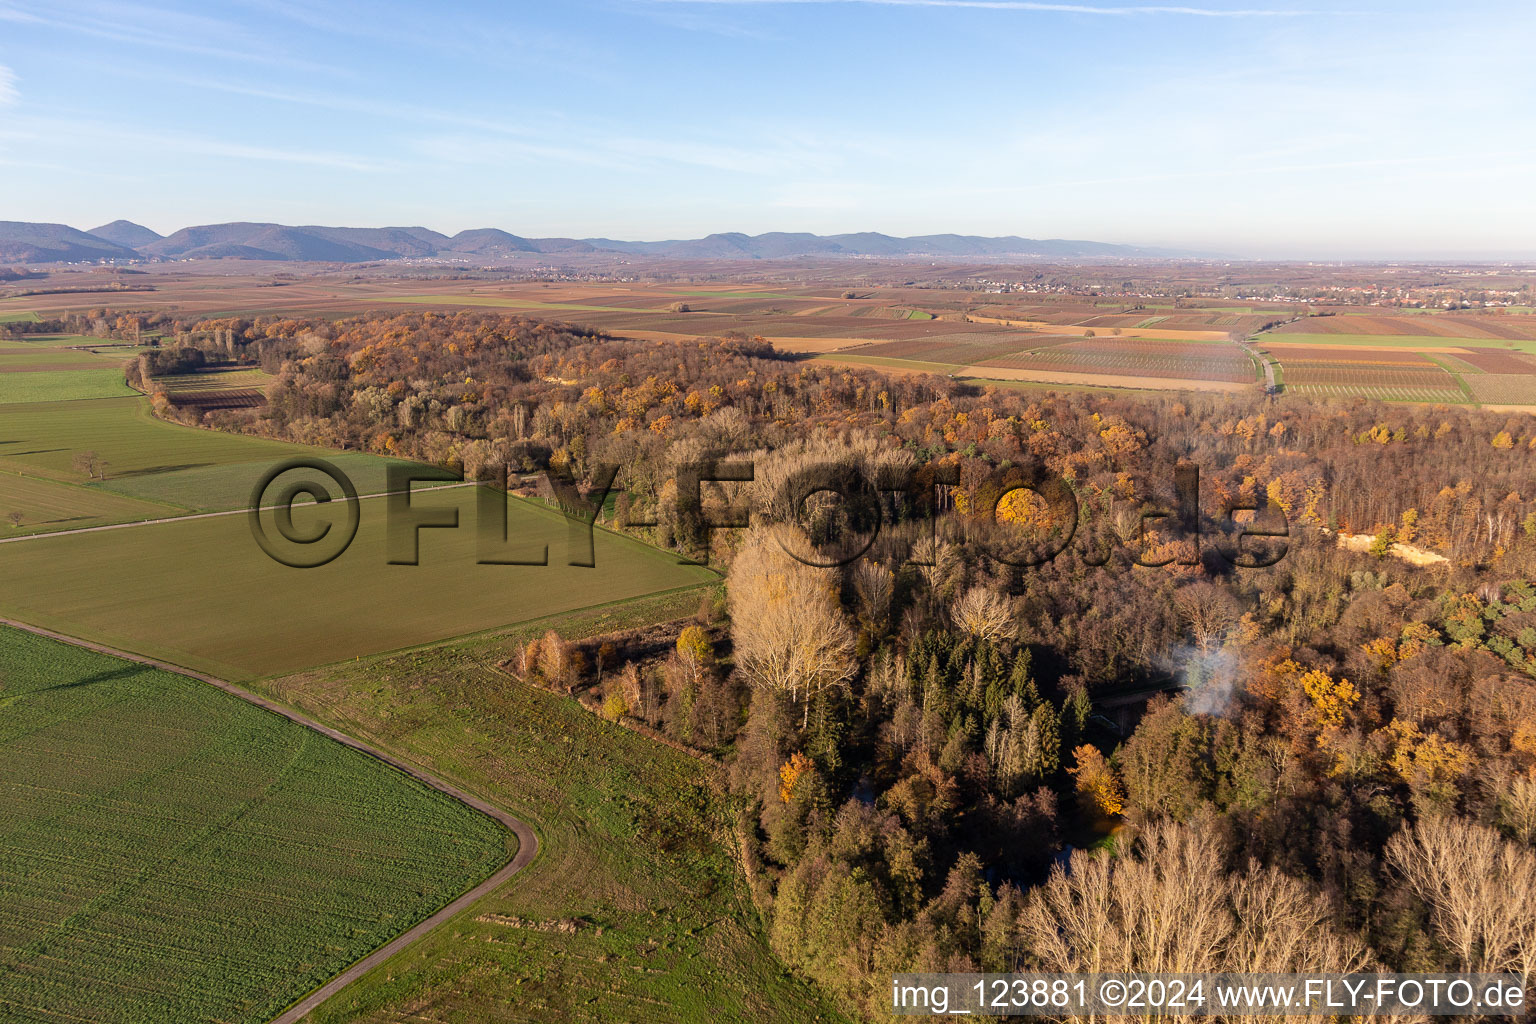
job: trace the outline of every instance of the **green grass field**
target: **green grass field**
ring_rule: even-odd
[[[105,368],[77,370],[41,370],[29,372],[0,372],[0,405],[10,405],[22,403],[42,403],[114,398],[136,395],[127,385],[121,369]]]
[[[93,355],[98,358],[114,357],[123,362],[142,349],[119,341],[88,336],[61,334],[29,334],[0,342],[0,353],[22,350],[82,350],[81,355]]]
[[[267,456],[259,460],[202,466],[149,474],[113,475],[94,487],[149,501],[166,502],[195,511],[223,511],[248,507],[255,485],[281,460]],[[331,464],[351,479],[360,495],[384,493],[387,488],[387,468],[391,465],[405,465],[398,460],[357,452],[320,451],[293,446],[283,457],[315,456]]]
[[[259,683],[269,694],[430,768],[533,823],[541,836],[541,857],[496,894],[337,995],[314,1014],[317,1024],[382,1024],[405,1021],[594,1024],[839,1024],[844,1018],[808,986],[790,976],[769,950],[735,858],[729,811],[715,792],[708,767],[668,748],[603,721],[568,699],[526,686],[493,668],[516,645],[552,626],[571,639],[690,615],[700,604],[696,594],[640,599],[617,607],[532,623],[496,640],[478,639],[409,654],[363,661]]]
[[[282,461],[295,458],[320,458],[332,463],[353,480],[360,495],[385,491],[387,467],[400,461],[364,453],[332,451],[254,437],[202,430],[153,418],[147,400],[136,395],[132,398],[87,402],[53,402],[0,405],[0,516],[21,498],[11,492],[18,473],[80,485],[88,482],[74,464],[76,453],[94,450],[106,463],[106,480],[89,483],[91,490],[101,492],[104,507],[120,495],[197,511],[217,511],[245,507],[253,488],[265,472]],[[40,374],[16,374],[8,376],[31,377]]]
[[[121,377],[123,364],[130,358],[124,354],[113,356],[77,350],[62,346],[52,346],[15,342],[0,342],[0,374],[45,369],[116,370]]]
[[[550,566],[478,565],[475,487],[416,494],[417,508],[457,508],[461,528],[421,532],[421,565],[388,565],[385,499],[362,501],[359,532],[350,549],[326,566],[303,570],[276,563],[260,550],[243,513],[0,544],[0,612],[17,619],[230,678],[248,679],[504,627],[524,620],[716,580],[712,571],[679,563],[676,556],[599,529],[595,532],[595,569],[569,566],[567,518],[539,504],[515,498],[509,501],[509,535],[517,547],[514,557],[547,544]],[[297,508],[293,517],[299,530],[311,530],[329,515],[339,535],[343,516],[338,506]],[[271,512],[262,515],[271,532]]]
[[[119,348],[125,352],[132,352],[134,345],[106,338],[92,338],[88,335],[23,335],[10,341],[0,341],[0,347],[51,348],[89,348],[103,352],[112,348]]]
[[[8,323],[27,322],[41,322],[41,318],[36,312],[0,312],[0,324]]]
[[[285,443],[191,428],[158,420],[150,414],[148,399],[134,397],[90,402],[57,402],[0,406],[0,473],[14,469],[71,481],[83,479],[72,466],[75,453],[94,450],[108,463],[108,479],[264,459],[273,462],[312,450]]]
[[[399,461],[358,452],[337,452],[187,427],[151,418],[146,399],[0,404],[0,539],[25,534],[79,529],[200,512],[247,508],[254,486],[268,470],[286,459],[316,456],[332,463],[352,480],[360,495],[385,492],[387,467]],[[76,454],[93,450],[106,462],[106,480],[90,480],[73,464]],[[7,516],[21,512],[24,522],[13,530]]]
[[[0,817],[5,867],[0,876],[0,1018],[14,1021],[143,1024],[153,1021],[223,1021],[262,1024],[287,1005],[477,883],[507,860],[515,843],[498,824],[382,763],[199,682],[8,629],[0,629]]]
[[[11,537],[38,533],[87,528],[109,524],[149,519],[178,514],[181,509],[106,492],[98,487],[82,484],[72,484],[12,473],[0,474],[0,543]],[[14,512],[21,513],[23,518],[18,526],[12,526],[9,516]]]

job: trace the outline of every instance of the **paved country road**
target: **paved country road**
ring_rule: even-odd
[[[403,760],[231,683],[206,674],[2,617],[0,624],[122,659],[203,681],[249,703],[287,719],[388,764],[419,781],[498,821],[516,836],[519,845],[515,856],[494,874],[429,917],[374,951],[295,1003],[272,1020],[270,1024],[296,1024],[319,1005],[376,966],[413,944],[482,898],[492,893],[536,858],[540,846],[534,831],[523,821]]]

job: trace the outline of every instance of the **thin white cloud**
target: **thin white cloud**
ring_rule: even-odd
[[[0,0],[0,20],[37,29],[76,34],[141,47],[150,47],[230,61],[250,62],[311,72],[339,73],[333,64],[304,61],[285,56],[233,24],[216,18],[156,7],[118,3],[108,6],[90,2],[51,0],[44,4],[33,0]]]
[[[193,157],[205,157],[244,162],[260,162],[318,167],[362,173],[381,173],[401,169],[398,161],[380,160],[347,153],[308,149],[298,145],[287,147],[254,145],[195,133],[137,128],[97,121],[34,117],[17,119],[0,133],[0,141],[45,138],[93,145],[116,144],[144,151],[171,152]]]
[[[808,169],[827,169],[838,162],[823,150],[804,150],[789,146],[768,146],[758,149],[683,140],[588,135],[576,136],[568,133],[557,140],[551,137],[498,138],[477,134],[439,134],[414,139],[413,150],[422,160],[470,165],[525,164],[558,164],[629,173],[660,172],[669,167],[684,167],[759,178],[770,178]]]
[[[1167,5],[1142,5],[1106,6],[1072,3],[1035,2],[1031,0],[648,0],[655,3],[730,6],[806,4],[815,5],[850,5],[937,8],[957,8],[1046,13],[1060,13],[1111,16],[1174,15],[1216,18],[1294,17],[1318,13],[1314,11],[1277,9],[1229,9]]]
[[[168,74],[156,69],[119,68],[116,73],[146,80],[173,84],[199,90],[212,90],[246,97],[347,112],[359,113],[398,121],[402,119],[441,123],[474,130],[513,135],[529,133],[533,130],[526,125],[469,116],[456,112],[398,102],[392,99],[359,98],[334,91],[308,92],[249,85],[237,81]]]
[[[476,134],[444,133],[415,139],[415,151],[423,158],[463,163],[538,160],[633,171],[658,162],[743,174],[778,175],[836,165],[839,161],[827,154],[835,147],[831,139],[813,138],[767,145],[739,146],[720,141],[637,137],[621,134],[618,125],[606,131],[593,124],[582,130],[547,118],[538,123],[512,123],[423,106],[348,96],[332,92],[302,92],[247,85],[238,82],[126,71],[139,77],[267,100],[425,123],[467,129]],[[777,126],[765,134],[781,138],[787,133]]]
[[[20,98],[15,85],[17,76],[7,67],[0,64],[0,107],[15,103]]]

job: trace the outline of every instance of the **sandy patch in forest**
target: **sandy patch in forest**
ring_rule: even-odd
[[[1392,556],[1415,566],[1420,567],[1449,563],[1449,559],[1437,553],[1408,544],[1395,542],[1388,551]],[[1355,552],[1368,552],[1375,539],[1370,535],[1350,535],[1341,533],[1338,537],[1338,547]]]

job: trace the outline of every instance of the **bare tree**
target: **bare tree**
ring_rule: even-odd
[[[1175,595],[1175,604],[1201,655],[1209,655],[1225,641],[1228,632],[1241,615],[1241,606],[1229,590],[1215,583],[1201,581],[1180,588]]]
[[[1501,821],[1519,841],[1528,845],[1536,841],[1536,777],[1527,774],[1516,776],[1508,782],[1499,801]]]
[[[1253,864],[1243,873],[1228,873],[1211,830],[1165,822],[1146,829],[1129,855],[1118,857],[1075,852],[1066,871],[1058,864],[1045,884],[1033,891],[1019,920],[1022,937],[1042,970],[1057,972],[1239,972],[1358,971],[1370,963],[1367,949],[1357,938],[1335,931],[1326,902],[1302,882]]]
[[[853,637],[837,599],[836,571],[811,567],[789,556],[779,542],[781,532],[793,529],[786,526],[753,529],[731,566],[727,587],[733,641],[738,665],[755,686],[784,694],[805,705],[803,724],[808,718],[810,701],[821,691],[848,681],[855,669]]]
[[[1017,632],[1016,621],[1009,603],[1006,598],[984,587],[972,587],[953,603],[951,612],[956,628],[969,636],[996,642],[1014,638]]]
[[[540,641],[537,662],[539,672],[547,683],[553,686],[569,687],[574,681],[576,664],[573,650],[554,629],[550,629]]]
[[[879,563],[862,558],[852,569],[852,583],[859,602],[861,617],[874,629],[883,630],[887,624],[894,592],[894,574]]]
[[[73,459],[73,465],[76,470],[86,475],[87,479],[105,479],[105,471],[107,464],[95,450],[86,450],[76,454]]]
[[[1503,838],[1493,829],[1449,816],[1429,817],[1391,837],[1386,848],[1386,859],[1403,877],[1412,891],[1429,907],[1431,924],[1441,941],[1457,954],[1460,969],[1481,973],[1516,972],[1530,980],[1536,972],[1536,852]]]

